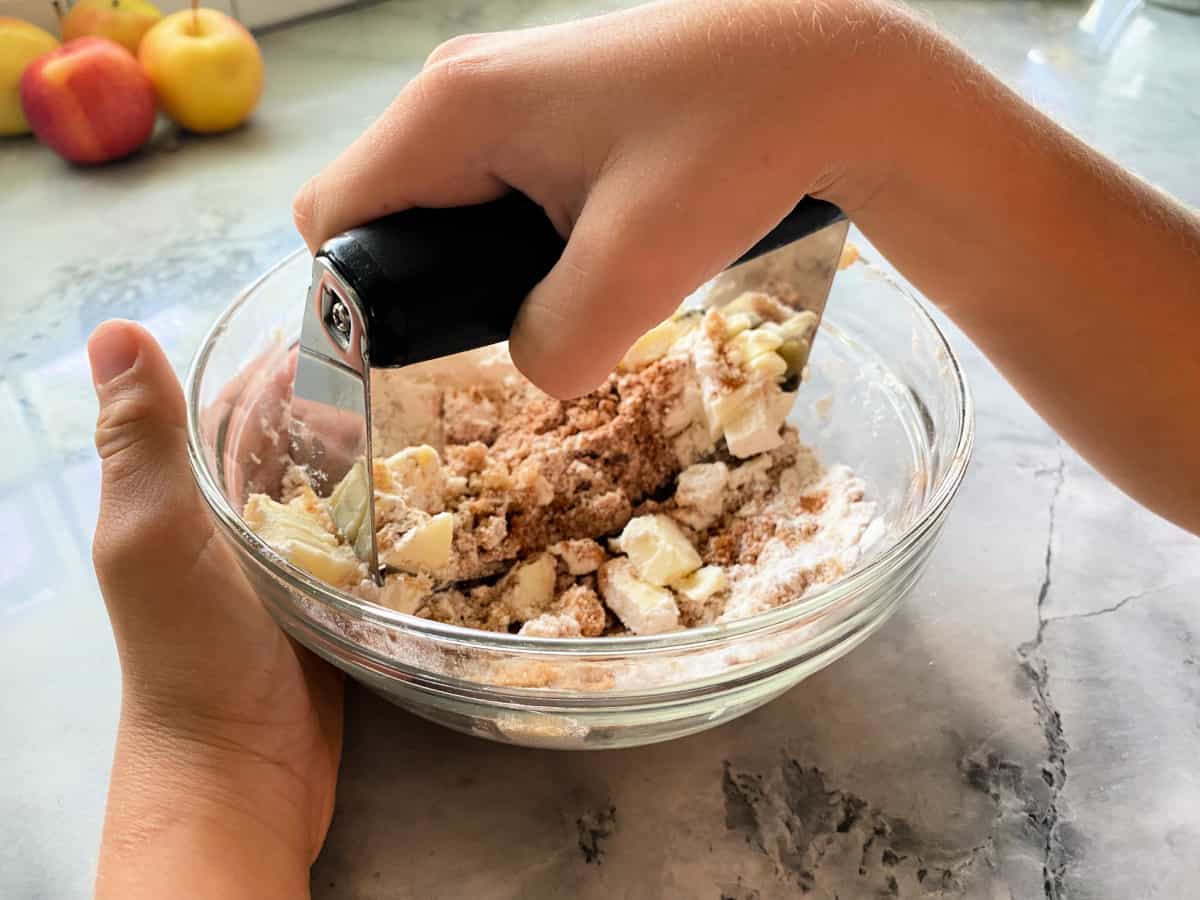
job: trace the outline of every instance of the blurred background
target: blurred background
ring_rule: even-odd
[[[236,0],[215,0],[201,4],[208,8],[218,9],[232,15],[249,28],[259,28],[284,23],[314,13],[332,10],[351,4],[337,0]],[[47,29],[54,29],[57,21],[53,7],[49,0],[0,0],[0,16],[11,16],[29,21]],[[185,0],[165,0],[154,4],[165,14],[188,8],[190,4]]]

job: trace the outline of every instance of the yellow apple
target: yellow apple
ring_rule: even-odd
[[[120,44],[136,55],[141,38],[162,16],[160,10],[146,0],[79,0],[71,8],[61,22],[63,41],[69,41],[77,37],[90,36],[104,37]]]
[[[225,131],[242,123],[255,108],[263,87],[263,62],[257,45],[250,33],[238,22],[220,11],[201,8],[182,11],[165,17],[148,31],[140,45],[138,56],[155,89],[161,108],[172,119],[190,131],[204,133]]]
[[[21,76],[26,67],[33,59],[58,47],[60,43],[47,32],[29,23],[14,18],[0,17],[0,135],[16,135],[29,133],[31,128],[22,110],[19,87]]]

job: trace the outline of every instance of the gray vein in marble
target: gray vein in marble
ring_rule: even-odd
[[[1141,599],[1157,592],[1161,589],[1150,589],[1126,596],[1113,605],[1097,610],[1086,612],[1076,613],[1047,618],[1043,620],[1043,626],[1053,623],[1075,619],[1085,619],[1117,612],[1124,608],[1127,604]]]
[[[1033,706],[1045,740],[1047,755],[1040,771],[1050,793],[1041,809],[1032,804],[1026,811],[1043,844],[1043,887],[1046,900],[1058,900],[1062,895],[1062,883],[1065,859],[1058,833],[1059,812],[1058,797],[1068,777],[1066,759],[1069,747],[1065,739],[1061,715],[1054,705],[1049,690],[1047,665],[1042,652],[1042,643],[1047,622],[1044,611],[1052,586],[1054,548],[1058,506],[1065,478],[1066,461],[1060,452],[1058,465],[1050,471],[1054,484],[1048,507],[1043,577],[1035,600],[1038,619],[1036,635],[1033,640],[1020,646],[1017,653],[1023,671],[1034,689]]]

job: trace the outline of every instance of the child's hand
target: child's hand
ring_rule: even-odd
[[[308,869],[323,841],[331,817],[341,740],[341,678],[337,672],[290,642],[263,608],[212,521],[188,468],[183,395],[166,358],[146,331],[128,322],[101,325],[88,344],[100,409],[95,441],[102,461],[102,497],[94,550],[96,569],[113,627],[123,674],[122,710],[97,888],[99,897],[242,897],[300,896],[307,891]]]
[[[952,316],[1058,431],[1117,484],[1163,515],[1200,533],[1200,416],[1200,361],[1194,338],[1200,328],[1200,219],[1095,153],[1027,105],[933,29],[886,0],[670,0],[589,20],[517,32],[459,38],[443,45],[376,123],[296,198],[296,223],[311,248],[343,229],[408,206],[448,206],[483,201],[513,186],[540,203],[569,242],[563,259],[523,304],[512,337],[513,360],[544,390],[563,397],[585,392],[603,378],[638,334],[669,314],[680,300],[757,240],[807,192],[835,202],[907,277]]]
[[[512,353],[519,367],[542,388],[557,396],[579,395],[601,382],[635,337],[668,315],[684,297],[744,251],[781,219],[803,194],[830,189],[855,158],[854,131],[883,99],[864,89],[876,64],[868,65],[880,13],[870,0],[717,2],[686,0],[642,7],[579,22],[500,34],[461,37],[442,45],[376,123],[301,193],[295,205],[296,223],[311,249],[341,230],[408,206],[448,206],[482,202],[513,186],[539,202],[569,243],[563,259],[523,306],[512,337]],[[851,66],[845,56],[856,43],[862,59]]]

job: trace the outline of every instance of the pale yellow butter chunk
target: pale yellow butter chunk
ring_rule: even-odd
[[[388,475],[387,486],[377,485],[378,490],[401,494],[410,506],[432,514],[443,512],[446,489],[446,480],[439,455],[435,449],[426,444],[403,449],[385,460],[384,465]]]
[[[754,359],[764,354],[772,353],[782,345],[784,339],[776,330],[765,327],[759,327],[739,333],[726,343],[726,352],[731,362],[737,365],[745,366]]]
[[[742,312],[731,312],[722,314],[727,339],[732,338],[753,327],[756,321],[750,314]]]
[[[796,377],[802,376],[811,351],[811,347],[819,322],[817,315],[810,311],[801,311],[780,324],[779,329],[784,337],[784,342],[776,352],[785,361],[787,374]]]
[[[674,585],[674,590],[681,596],[695,603],[702,603],[722,592],[728,587],[728,579],[722,567],[709,565],[701,568],[683,578]]]
[[[640,578],[654,585],[667,586],[700,567],[702,560],[690,541],[676,522],[665,515],[655,514],[636,517],[628,522],[615,544],[622,553],[626,554]]]
[[[730,453],[739,458],[748,458],[771,450],[781,445],[783,440],[780,429],[784,422],[791,401],[789,395],[769,394],[761,387],[751,394],[747,402],[731,408],[722,425],[727,447]],[[773,403],[774,397],[784,397],[786,405]]]
[[[333,522],[346,541],[352,545],[357,541],[360,530],[365,520],[369,506],[369,488],[364,461],[359,459],[336,487],[329,499],[329,509]]]
[[[704,395],[706,417],[723,433],[729,453],[740,458],[747,458],[773,449],[783,443],[780,431],[792,406],[794,394],[781,392],[778,382],[788,370],[788,363],[777,353],[773,351],[758,355],[743,367],[752,380],[732,390],[721,390],[710,387]]]
[[[350,547],[340,543],[319,518],[304,510],[301,505],[282,504],[265,495],[255,494],[248,499],[243,512],[243,517],[249,527],[290,562],[331,585],[344,586],[355,583],[363,577],[362,566]]]
[[[636,371],[658,360],[670,352],[675,343],[694,327],[697,317],[690,317],[685,314],[678,314],[651,329],[641,336],[626,353],[618,367],[624,371]]]
[[[796,338],[810,341],[817,329],[819,322],[818,316],[810,310],[804,310],[788,318],[778,326],[780,333],[786,338]]]
[[[411,614],[415,613],[432,591],[433,580],[428,574],[414,575],[403,573],[391,573],[380,591],[378,602],[382,605],[402,613]]]
[[[745,364],[746,370],[771,381],[782,380],[788,371],[788,362],[777,352],[767,352],[754,357]]]
[[[620,619],[627,629],[636,634],[657,634],[676,630],[680,627],[678,607],[670,590],[650,584],[637,576],[630,561],[625,558],[618,558],[605,563],[599,570],[598,581],[601,592],[607,605]]]
[[[747,291],[742,293],[730,302],[720,307],[720,311],[725,315],[742,314],[749,316],[753,326],[757,327],[767,320],[770,324],[787,316],[788,308],[769,295],[755,291]]]
[[[502,597],[517,620],[526,621],[543,613],[553,601],[556,577],[556,566],[553,556],[543,553],[529,561],[514,567],[502,581],[500,587]]]
[[[449,563],[452,551],[454,518],[452,514],[443,512],[433,516],[429,520],[406,531],[389,546],[380,550],[380,560],[386,565],[403,571],[416,573],[437,571]]]

